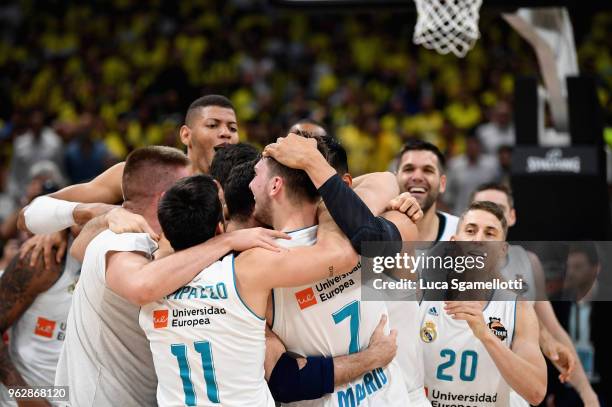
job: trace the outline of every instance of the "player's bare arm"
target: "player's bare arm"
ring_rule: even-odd
[[[536,301],[534,308],[540,323],[545,326],[553,337],[570,349],[576,361],[575,368],[569,379],[569,383],[576,389],[585,405],[592,406],[600,406],[597,395],[590,384],[583,367],[581,363],[578,363],[579,359],[572,341],[568,334],[559,322],[549,301]]]
[[[384,329],[387,323],[387,316],[383,315],[377,327],[372,334],[368,347],[362,351],[349,355],[337,356],[333,358],[334,372],[334,386],[340,386],[350,382],[362,376],[366,373],[376,368],[384,367],[392,361],[397,352],[397,333],[394,329],[386,336]],[[280,357],[286,352],[286,348],[278,336],[266,325],[266,352],[264,365],[266,381],[269,380],[273,370]],[[307,357],[296,357],[299,369],[302,369],[307,363]]]
[[[264,252],[281,250],[273,243],[275,238],[289,238],[284,233],[262,228],[252,228],[219,235],[199,245],[177,252],[158,260],[152,261],[140,254],[129,252],[114,252],[107,256],[106,282],[109,288],[130,302],[136,305],[143,305],[162,298],[170,294],[190,281],[205,268],[209,266],[231,250],[240,251],[258,247]]]
[[[555,366],[560,373],[559,376],[560,383],[566,383],[575,369],[576,364],[576,360],[571,349],[553,337],[545,326],[546,325],[540,323],[539,326],[540,331],[539,336],[539,343],[543,353]]]
[[[537,319],[532,307],[524,301],[516,301],[516,324],[511,348],[506,347],[487,327],[482,314],[482,303],[477,301],[448,301],[445,307],[446,312],[455,319],[466,321],[475,335],[484,345],[499,371],[508,385],[529,403],[535,405],[539,404],[544,399],[546,392],[547,374],[546,365],[538,344],[539,329]]]
[[[121,202],[123,198],[121,183],[125,163],[122,162],[113,166],[89,182],[69,186],[48,196],[57,200],[73,202],[85,204],[116,204]],[[36,232],[30,228],[37,229],[37,227],[52,228],[55,225],[49,224],[40,225],[38,218],[50,215],[47,213],[41,213],[39,217],[35,216],[37,212],[44,211],[45,207],[37,207],[36,201],[28,207],[23,208],[20,213],[18,221],[18,227],[22,230]],[[72,207],[71,215],[75,223],[81,224],[98,215],[103,207],[99,205],[78,205]],[[57,223],[55,231],[63,229],[62,225],[56,221],[51,223]]]
[[[19,259],[19,257],[15,257],[5,271],[0,280],[0,335],[13,325],[31,305],[39,294],[47,290],[58,280],[63,272],[59,264],[46,270],[42,264],[42,258],[38,258],[34,267],[30,267],[30,258]],[[7,346],[0,339],[0,381],[7,387],[28,385],[12,363]],[[49,405],[45,400],[36,405]]]

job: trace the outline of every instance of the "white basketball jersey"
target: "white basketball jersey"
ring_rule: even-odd
[[[515,293],[518,294],[530,301],[536,301],[536,287],[535,278],[531,262],[527,252],[523,247],[516,245],[508,245],[507,264],[501,269],[501,273],[504,278],[508,280],[514,280],[523,279],[523,290]]]
[[[434,406],[463,404],[478,407],[509,406],[509,401],[511,388],[507,384],[483,345],[474,335],[466,321],[453,319],[444,311],[444,301],[423,301],[420,307],[421,330],[420,335],[423,353],[425,372],[425,385],[428,397]],[[490,301],[483,311],[485,321],[489,327],[506,346],[510,347],[514,333],[516,301]]]
[[[361,301],[361,269],[359,264],[348,273],[322,280],[314,284],[295,288],[273,289],[274,313],[272,329],[281,339],[288,350],[306,356],[315,356],[319,355],[329,357],[355,353],[367,347],[371,336],[382,315],[388,313],[384,302]],[[386,367],[373,370],[347,385],[335,387],[334,392],[318,400],[303,401],[289,404],[297,406],[408,406],[408,398],[406,388],[396,359]],[[317,225],[289,233],[291,240],[278,239],[277,243],[282,246],[289,247],[313,245],[316,241]]]
[[[159,406],[252,406],[275,407],[264,376],[265,340],[265,320],[258,317],[242,302],[234,281],[234,255],[230,254],[204,270],[189,283],[163,299],[141,307],[139,322],[149,340],[158,379],[157,398]]]
[[[54,385],[70,387],[70,404],[74,407],[135,407],[156,405],[155,393],[157,382],[152,357],[146,336],[138,324],[139,307],[135,306],[116,294],[106,286],[106,254],[111,251],[140,252],[150,257],[156,246],[147,233],[116,234],[106,230],[93,239],[87,248],[80,278],[73,295],[72,307],[68,315],[66,337],[60,356]]]
[[[71,304],[73,292],[80,273],[80,264],[70,256],[66,256],[63,272],[57,281],[46,291],[38,295],[34,301],[24,313],[11,327],[11,337],[8,348],[11,359],[17,370],[29,386],[53,386],[59,357],[64,342],[66,331],[66,322]],[[0,406],[17,406],[15,402],[2,401],[2,396],[0,396]]]

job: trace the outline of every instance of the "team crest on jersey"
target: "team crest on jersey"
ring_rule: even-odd
[[[497,337],[502,341],[504,341],[507,337],[507,331],[503,324],[501,322],[500,318],[494,317],[489,317],[490,322],[488,324],[489,329],[493,332],[493,334]]]
[[[427,321],[423,327],[421,328],[420,335],[421,338],[424,342],[429,343],[434,342],[437,337],[436,325],[432,322],[431,321]]]
[[[436,307],[430,307],[428,311],[428,314],[434,316],[438,316],[438,313]]]

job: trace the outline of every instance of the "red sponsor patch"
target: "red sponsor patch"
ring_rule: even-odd
[[[5,332],[2,336],[2,341],[6,344],[10,343],[9,342],[9,337],[8,332]]]
[[[153,313],[153,318],[154,328],[166,328],[168,325],[168,310],[154,310]]]
[[[49,320],[38,316],[37,323],[34,334],[48,338],[52,338],[56,323],[55,321]]]
[[[302,310],[317,303],[316,298],[314,292],[312,288],[308,288],[306,289],[295,293],[296,298],[299,306]]]

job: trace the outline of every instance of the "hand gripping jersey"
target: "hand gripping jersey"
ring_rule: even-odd
[[[483,345],[474,335],[466,321],[453,319],[444,311],[444,301],[423,301],[420,306],[421,331],[420,338],[422,343],[425,372],[425,385],[428,397],[434,407],[457,406],[491,407],[496,406],[509,406],[509,401],[511,388],[507,384]],[[491,300],[483,310],[485,322],[494,333],[509,348],[514,334],[516,301]],[[515,294],[495,292],[494,298],[517,298]]]
[[[188,284],[163,299],[141,307],[139,322],[149,340],[158,379],[157,398],[159,406],[248,406],[274,407],[274,402],[268,388],[264,375],[265,341],[265,321],[254,314],[242,301],[237,291],[234,279],[234,255],[230,254],[202,271]]]
[[[361,271],[359,263],[355,268],[345,274],[325,279],[311,285],[294,288],[273,289],[274,313],[272,329],[281,339],[289,351],[308,356],[339,356],[358,352],[367,347],[371,336],[382,315],[388,313],[384,302],[361,301]],[[336,387],[334,392],[320,399],[291,403],[292,406],[337,406],[345,407],[364,406],[409,406],[408,396],[398,364],[395,359],[386,367],[373,370],[347,385]],[[287,247],[314,245],[316,239],[317,225],[289,233],[291,240],[278,240],[277,244]]]
[[[57,281],[46,291],[38,295],[30,306],[11,328],[11,339],[9,343],[9,353],[12,361],[20,374],[30,386],[53,386],[58,362],[66,333],[66,322],[70,308],[74,289],[79,277],[80,265],[72,256],[66,256],[63,272]],[[16,402],[5,403],[0,395],[0,406],[16,405]]]

